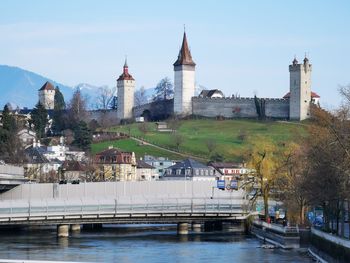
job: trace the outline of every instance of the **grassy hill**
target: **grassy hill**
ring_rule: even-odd
[[[258,136],[270,140],[276,144],[291,141],[298,141],[300,137],[306,134],[305,125],[300,123],[294,122],[263,121],[247,120],[226,120],[222,121],[216,120],[184,120],[180,122],[180,126],[177,131],[183,138],[183,142],[179,148],[180,152],[185,154],[192,155],[208,160],[209,158],[208,141],[213,141],[216,146],[213,152],[217,152],[223,155],[226,160],[239,161],[242,155],[249,148],[251,140]],[[112,128],[111,130],[120,132],[129,133],[133,136],[143,138],[150,143],[170,149],[176,150],[176,146],[174,140],[174,133],[170,132],[160,132],[156,131],[156,123],[147,123],[148,132],[145,134],[140,131],[139,126],[137,123],[126,126],[120,126]],[[114,142],[116,146],[124,150],[135,151],[138,156],[142,156],[144,153],[153,154],[156,156],[166,156],[170,158],[176,157],[176,155],[165,152],[150,146],[139,146],[137,142],[129,139],[124,141]],[[107,142],[93,145],[93,153],[111,144],[113,142]]]

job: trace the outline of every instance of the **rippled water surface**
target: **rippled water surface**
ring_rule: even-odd
[[[63,261],[98,262],[118,262],[122,263],[139,262],[165,262],[169,263],[176,262],[182,263],[191,262],[313,262],[306,254],[294,250],[268,249],[259,248],[263,244],[255,237],[224,232],[208,232],[196,234],[192,233],[186,236],[177,236],[176,231],[176,226],[106,226],[100,230],[83,230],[78,234],[73,234],[68,238],[56,238],[56,228],[38,229],[27,229],[12,231],[0,231],[0,259],[58,260]]]

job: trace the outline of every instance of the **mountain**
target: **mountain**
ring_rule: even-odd
[[[88,108],[92,109],[96,108],[99,94],[101,89],[108,88],[108,86],[96,86],[85,83],[81,83],[73,87],[68,86],[38,74],[18,67],[4,65],[0,65],[0,110],[2,110],[5,104],[9,103],[12,105],[16,105],[20,108],[26,107],[29,108],[33,108],[38,101],[38,91],[46,81],[50,81],[54,86],[58,86],[63,95],[67,104],[71,98],[73,93],[77,88],[81,90],[82,94],[88,98]],[[144,88],[144,95],[145,103],[150,102],[156,93],[155,88]],[[196,95],[198,95],[201,88],[201,86],[196,86]],[[109,89],[117,96],[116,87]],[[140,93],[140,89],[136,89],[135,92],[136,96]]]
[[[33,108],[38,101],[38,91],[43,85],[46,81],[50,81],[54,86],[58,86],[63,94],[67,102],[72,96],[74,90],[70,87],[60,83],[53,80],[30,71],[25,70],[20,68],[4,65],[0,65],[0,111],[5,104],[9,102],[18,106],[21,108],[25,107],[29,108]]]

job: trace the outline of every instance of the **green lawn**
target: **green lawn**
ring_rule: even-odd
[[[198,156],[209,160],[209,153],[207,145],[207,140],[213,140],[217,146],[214,152],[218,152],[224,156],[226,160],[231,160],[235,161],[240,160],[242,155],[248,148],[251,142],[255,137],[259,136],[278,144],[282,142],[294,141],[298,142],[300,136],[306,135],[305,125],[295,122],[260,121],[250,120],[226,120],[222,121],[216,120],[183,120],[177,132],[183,136],[184,140],[180,147],[180,152]],[[130,132],[132,136],[140,137],[144,136],[147,141],[165,147],[175,149],[174,138],[174,134],[170,132],[157,132],[155,123],[147,123],[149,131],[144,135],[138,128],[140,124],[130,124]],[[139,155],[147,151],[149,154],[156,153],[155,155],[162,154],[159,150],[149,146],[138,146],[136,142],[132,142],[129,140],[115,142],[115,146],[125,150],[134,151]],[[110,129],[114,131],[129,132],[128,126],[120,126]],[[112,143],[103,143],[105,144],[93,145],[93,152],[102,147],[107,147]],[[169,156],[166,152],[164,156]]]
[[[171,159],[180,160],[184,158],[184,157],[176,154],[170,153],[166,151],[147,145],[141,145],[137,142],[131,139],[124,139],[126,140],[121,140],[104,142],[92,144],[92,153],[95,154],[101,151],[106,149],[110,146],[111,146],[127,151],[134,151],[137,158],[143,157],[145,154],[152,155],[158,157],[167,157]]]

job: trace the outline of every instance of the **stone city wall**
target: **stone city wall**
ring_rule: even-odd
[[[245,97],[237,98],[205,98],[193,97],[192,100],[193,115],[197,115],[207,117],[213,117],[222,116],[226,118],[258,118],[255,102],[254,98],[243,98]],[[287,119],[289,118],[289,100],[283,99],[274,99],[266,98],[265,101],[265,111],[266,117],[272,118]]]

